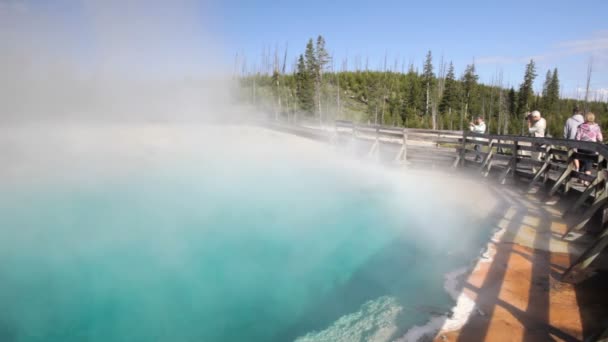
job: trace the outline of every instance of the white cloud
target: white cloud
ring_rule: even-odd
[[[564,41],[556,43],[548,50],[536,55],[520,56],[489,56],[478,58],[476,63],[483,64],[521,64],[526,63],[531,59],[537,61],[552,60],[574,55],[590,55],[594,57],[594,61],[603,64],[608,61],[608,30],[601,30],[593,33],[588,37],[575,40]]]
[[[603,88],[590,88],[589,93],[589,100],[594,101],[598,101],[603,102],[608,101],[608,86]],[[575,90],[563,93],[561,97],[565,97],[580,100],[584,100],[585,96],[586,89],[583,87],[576,87]]]
[[[556,47],[560,52],[568,54],[574,54],[597,53],[608,52],[608,30],[604,30],[593,33],[591,37],[577,40],[566,41],[556,44]]]

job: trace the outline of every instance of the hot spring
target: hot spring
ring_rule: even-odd
[[[444,289],[444,273],[472,263],[492,232],[482,222],[485,214],[477,185],[447,177],[438,181],[431,171],[413,174],[371,166],[348,158],[324,145],[260,128],[151,125],[145,126],[90,126],[10,128],[1,138],[3,165],[0,204],[0,341],[311,341],[396,340],[413,326],[425,324],[432,316],[447,313],[455,303]]]

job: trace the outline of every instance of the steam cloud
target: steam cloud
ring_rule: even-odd
[[[113,121],[203,120],[224,116],[230,101],[231,86],[223,63],[217,58],[221,46],[207,34],[210,17],[204,5],[186,1],[105,1],[59,2],[44,4],[26,1],[9,1],[0,5],[0,72],[3,76],[0,82],[0,118],[3,122],[76,120]]]
[[[160,174],[164,180],[179,182],[167,174],[175,167],[188,170],[180,186],[199,195],[207,190],[194,191],[199,170],[207,177],[217,177],[217,182],[206,180],[219,192],[247,198],[262,212],[281,205],[264,197],[264,187],[256,187],[257,193],[242,192],[246,184],[264,181],[273,187],[273,176],[282,178],[278,186],[288,187],[293,193],[309,195],[316,208],[332,214],[332,208],[341,208],[338,198],[341,192],[350,195],[344,184],[356,184],[359,191],[384,188],[387,197],[373,197],[373,204],[389,212],[378,225],[388,222],[427,228],[411,236],[434,253],[443,253],[442,246],[455,237],[444,234],[441,226],[450,226],[452,233],[471,219],[480,219],[494,204],[480,185],[442,177],[394,172],[342,158],[323,145],[256,128],[246,127],[231,128],[197,123],[230,119],[241,120],[258,114],[237,107],[231,100],[232,84],[226,68],[218,58],[221,45],[203,32],[210,16],[205,7],[193,2],[157,1],[109,1],[57,2],[53,4],[0,0],[0,166],[0,192],[51,188],[103,191],[106,185],[127,184],[129,180]],[[188,275],[188,264],[182,260],[190,244],[171,229],[162,232],[106,231],[101,227],[96,234],[102,242],[94,241],[81,231],[52,241],[66,248],[53,250],[60,266],[94,252],[102,254],[104,248],[127,241],[137,246],[142,235],[152,246],[153,261],[164,262]],[[132,195],[142,213],[153,211],[155,203],[172,204],[183,213],[203,205],[209,214],[230,209],[213,207],[213,203],[184,202],[178,205],[167,199],[149,196],[145,186]],[[12,250],[29,253],[30,246],[48,247],[45,242],[26,232],[0,226],[0,250],[3,241],[14,241]],[[293,278],[323,263],[324,259],[304,252],[287,267]],[[284,219],[286,229],[306,221],[318,213],[294,205]],[[307,229],[272,231],[280,242],[307,239]],[[176,222],[173,213],[160,210],[153,215],[169,227]],[[335,177],[336,181],[306,179],[307,171],[316,175],[320,170]],[[321,184],[325,198],[314,198],[305,184]],[[334,241],[326,241],[323,257],[333,255]],[[241,269],[248,272],[258,267],[253,260],[246,260]],[[461,240],[457,249],[475,248],[475,243]],[[0,208],[10,212],[11,201],[0,198]],[[111,289],[111,281],[100,281]]]

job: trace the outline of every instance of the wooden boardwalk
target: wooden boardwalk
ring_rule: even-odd
[[[321,130],[301,127],[281,128],[295,134],[329,142],[356,156],[399,167],[420,169],[441,168],[457,171],[462,170],[495,184],[498,190],[504,184],[513,185],[498,192],[508,192],[515,187],[523,190],[518,199],[533,194],[538,207],[534,212],[551,211],[555,202],[562,202],[561,210],[551,213],[550,228],[545,234],[550,234],[552,246],[570,246],[569,251],[561,256],[533,245],[520,247],[497,245],[499,256],[512,255],[501,264],[495,262],[489,271],[494,273],[494,266],[503,269],[503,284],[488,285],[508,288],[510,282],[517,283],[517,269],[536,275],[549,275],[566,286],[576,286],[602,268],[601,256],[608,245],[608,191],[606,182],[608,169],[608,147],[602,144],[569,140],[502,135],[487,135],[456,131],[438,131],[355,124],[347,121],[336,121],[334,130]],[[590,175],[578,172],[574,168],[574,159],[592,161],[593,169]],[[542,228],[540,223],[531,226],[522,222],[524,228],[518,228],[512,240],[521,246],[527,227]],[[560,340],[577,340],[582,337],[573,332],[561,335],[559,329],[548,335],[536,335],[547,337],[552,336]],[[547,299],[544,294],[532,295],[537,278],[531,277],[528,285],[531,290],[528,305],[541,297]],[[516,255],[529,255],[529,265],[522,261],[511,266],[504,264]],[[474,296],[500,295],[482,287]],[[466,336],[473,337],[470,327],[463,331],[458,340],[466,340]],[[575,322],[571,325],[557,325],[566,329],[577,329]],[[531,315],[530,320],[538,321],[545,317]],[[514,324],[514,321],[505,320],[495,324]],[[578,153],[581,149],[595,152],[591,154]],[[537,261],[547,257],[552,261],[544,263]],[[541,325],[537,327],[542,330],[552,325]],[[576,297],[565,298],[575,298],[571,305],[577,306]],[[577,237],[577,244],[568,244]],[[475,145],[481,146],[480,151],[475,151]],[[542,315],[557,315],[551,311]],[[477,280],[471,277],[469,285]],[[493,330],[486,324],[486,331]],[[558,304],[550,309],[561,308]],[[503,253],[505,248],[509,250],[508,254]],[[509,273],[516,277],[510,280]],[[579,331],[582,323],[578,322]]]

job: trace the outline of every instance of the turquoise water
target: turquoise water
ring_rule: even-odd
[[[387,181],[359,182],[368,175],[333,167],[241,165],[232,164],[225,167],[177,166],[93,182],[66,182],[36,186],[5,186],[0,197],[0,341],[233,341],[344,340],[400,337],[412,325],[425,323],[433,313],[447,312],[454,303],[443,289],[443,273],[472,261],[489,233],[482,228],[469,225],[468,208],[456,208],[447,216],[426,201],[424,185],[414,182],[409,186],[396,188]],[[429,239],[424,231],[444,229],[444,239]],[[462,241],[454,245],[455,235]]]

